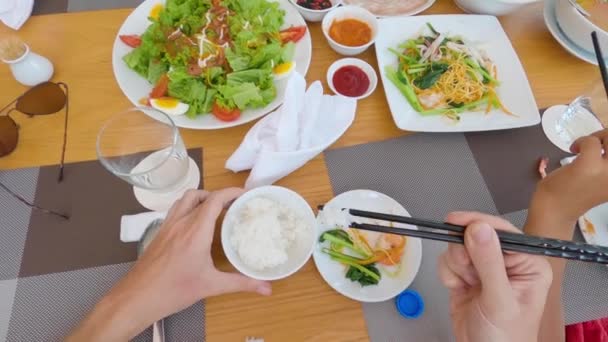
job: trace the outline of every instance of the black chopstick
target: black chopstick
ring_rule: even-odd
[[[596,263],[608,265],[608,257],[601,255],[554,249],[516,244],[501,241],[501,250],[508,251],[545,256]],[[388,227],[384,226],[368,224],[363,224],[354,222],[350,224],[350,228],[400,235],[452,243],[464,244],[464,236],[437,232],[416,230],[405,228]]]
[[[545,238],[503,231],[497,231],[501,245],[504,250],[584,261],[608,264],[608,248],[604,247],[569,241]],[[402,216],[351,209],[344,209],[354,216],[376,219],[385,221],[403,223],[417,226],[421,228],[428,228],[452,232],[457,234],[448,234],[444,232],[425,231],[357,223],[352,223],[351,227],[360,229],[377,231],[455,243],[464,243],[463,236],[465,227],[451,224]]]
[[[598,62],[598,64],[602,78],[607,97],[608,95],[608,73],[604,58],[599,42],[596,31],[593,31],[591,34],[595,52]]]
[[[497,231],[500,240],[509,243],[568,252],[577,252],[608,257],[608,247],[596,246],[577,242],[540,237],[503,231]],[[351,215],[355,216],[380,220],[414,225],[420,227],[442,230],[464,234],[465,227],[446,223],[388,214],[372,212],[354,209],[346,209]]]

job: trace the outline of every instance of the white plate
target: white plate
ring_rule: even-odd
[[[128,34],[142,34],[150,24],[147,18],[152,8],[159,3],[165,3],[165,0],[146,0],[129,15],[121,27],[115,39],[112,58],[114,74],[120,88],[130,101],[137,106],[141,98],[147,97],[153,87],[148,81],[129,68],[122,59],[131,49],[119,40],[119,35]],[[237,121],[229,122],[223,122],[217,119],[212,115],[200,115],[193,119],[183,116],[172,117],[175,123],[179,127],[197,129],[218,129],[236,126],[255,120],[271,112],[283,103],[287,83],[287,79],[275,82],[277,96],[273,102],[263,108],[245,110]],[[296,63],[296,70],[305,77],[310,64],[312,52],[312,46],[310,34],[308,29],[306,35],[297,43],[294,59]],[[306,24],[296,8],[286,0],[277,0],[285,13],[284,28],[291,26],[301,26]]]
[[[434,15],[399,18],[379,19],[379,32],[375,45],[379,68],[388,103],[397,127],[403,130],[426,132],[456,132],[485,131],[507,129],[537,125],[540,121],[540,114],[524,70],[507,36],[496,17],[477,15]],[[465,37],[485,50],[497,66],[500,85],[497,90],[499,97],[505,106],[519,117],[508,115],[496,109],[485,115],[485,111],[470,113],[462,113],[460,122],[456,123],[442,116],[430,116],[424,117],[414,110],[398,89],[385,75],[385,66],[397,67],[398,62],[397,57],[388,50],[417,35],[428,21],[439,31]]]
[[[583,236],[587,243],[603,246],[608,246],[608,202],[592,209],[579,219],[579,226]],[[585,219],[589,221],[593,226],[592,230],[587,226]]]
[[[424,11],[432,6],[436,1],[437,0],[428,0],[423,4],[409,11],[402,12],[389,15],[380,15],[375,13],[365,6],[362,6],[354,3],[351,5],[355,5],[363,7],[367,9],[374,14],[379,17],[385,17],[406,16],[412,16]],[[343,4],[349,5],[351,4],[348,0],[343,0]]]
[[[592,64],[597,65],[597,59],[594,53],[592,53],[584,49],[573,42],[563,33],[556,18],[555,5],[556,7],[555,0],[545,0],[544,9],[544,18],[546,26],[557,42],[567,51],[574,56],[582,60]],[[606,58],[606,63],[608,63],[608,58]]]
[[[322,252],[322,244],[317,243],[313,253],[313,257],[318,270],[326,282],[335,290],[345,296],[361,302],[380,302],[393,298],[406,289],[413,281],[420,267],[422,254],[422,247],[420,239],[408,237],[402,261],[400,274],[395,278],[389,277],[386,273],[381,271],[382,277],[378,285],[362,287],[359,283],[353,282],[345,277],[346,270],[344,266],[330,259],[328,255]],[[384,194],[369,190],[354,190],[339,195],[327,203],[317,217],[317,237],[326,231],[336,228],[336,222],[328,222],[327,217],[324,217],[324,212],[339,210],[343,208],[349,208],[394,214],[404,216],[410,216],[406,209],[393,199]],[[413,226],[395,224],[395,227],[405,227],[411,229],[418,229]],[[353,221],[363,221],[368,219],[354,218]]]

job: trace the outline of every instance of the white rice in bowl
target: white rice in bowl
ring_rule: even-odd
[[[230,239],[232,247],[247,266],[256,270],[262,270],[279,266],[286,263],[288,259],[289,250],[296,241],[304,236],[311,227],[291,208],[281,203],[266,197],[257,197],[246,202],[241,210],[237,215]]]

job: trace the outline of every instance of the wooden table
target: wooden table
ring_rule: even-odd
[[[111,115],[132,106],[116,85],[111,66],[111,49],[116,32],[131,10],[108,10],[33,17],[19,33],[33,49],[53,60],[56,70],[54,80],[66,82],[70,87],[70,119],[66,160],[71,162],[95,159],[95,139],[102,124]],[[208,299],[206,310],[206,330],[209,341],[242,341],[245,336],[260,336],[269,341],[347,341],[368,340],[365,323],[360,305],[334,292],[322,279],[311,260],[300,272],[286,280],[273,283],[274,295],[270,298],[241,294]],[[541,3],[500,19],[520,58],[527,73],[538,104],[540,108],[572,100],[592,80],[598,76],[596,68],[571,56],[554,41],[544,24]],[[0,160],[0,170],[58,163],[62,139],[62,114],[32,119],[15,114],[21,128],[19,146],[14,153]],[[204,147],[204,186],[210,190],[243,185],[248,173],[234,174],[224,168],[225,161],[253,124],[217,131],[180,130],[188,147]],[[355,123],[332,148],[383,140],[405,134],[394,126],[381,84],[373,95],[359,102]],[[301,193],[313,207],[330,199],[333,195],[323,156],[319,156],[278,183]],[[313,59],[306,81],[322,80],[326,89],[325,73],[331,62],[340,57],[330,49],[321,32],[320,24],[310,24],[313,43]],[[8,103],[26,89],[12,80],[8,67],[2,66],[0,70],[0,104]],[[450,0],[440,0],[424,14],[462,13]],[[229,268],[217,241],[214,250],[220,267]],[[370,49],[360,57],[376,66],[374,49]],[[0,27],[0,34],[10,30]]]

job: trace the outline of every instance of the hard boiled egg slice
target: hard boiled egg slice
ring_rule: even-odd
[[[273,75],[275,80],[279,80],[287,78],[294,72],[296,66],[296,62],[294,61],[289,61],[291,62],[286,62],[276,65],[273,69]]]
[[[169,115],[182,115],[186,113],[189,109],[189,105],[181,102],[175,98],[169,97],[162,97],[160,98],[156,98],[150,99],[150,103],[152,107]]]
[[[154,5],[149,14],[149,17],[153,19],[158,19],[161,11],[162,11],[163,7],[163,5],[159,3],[155,5]]]

